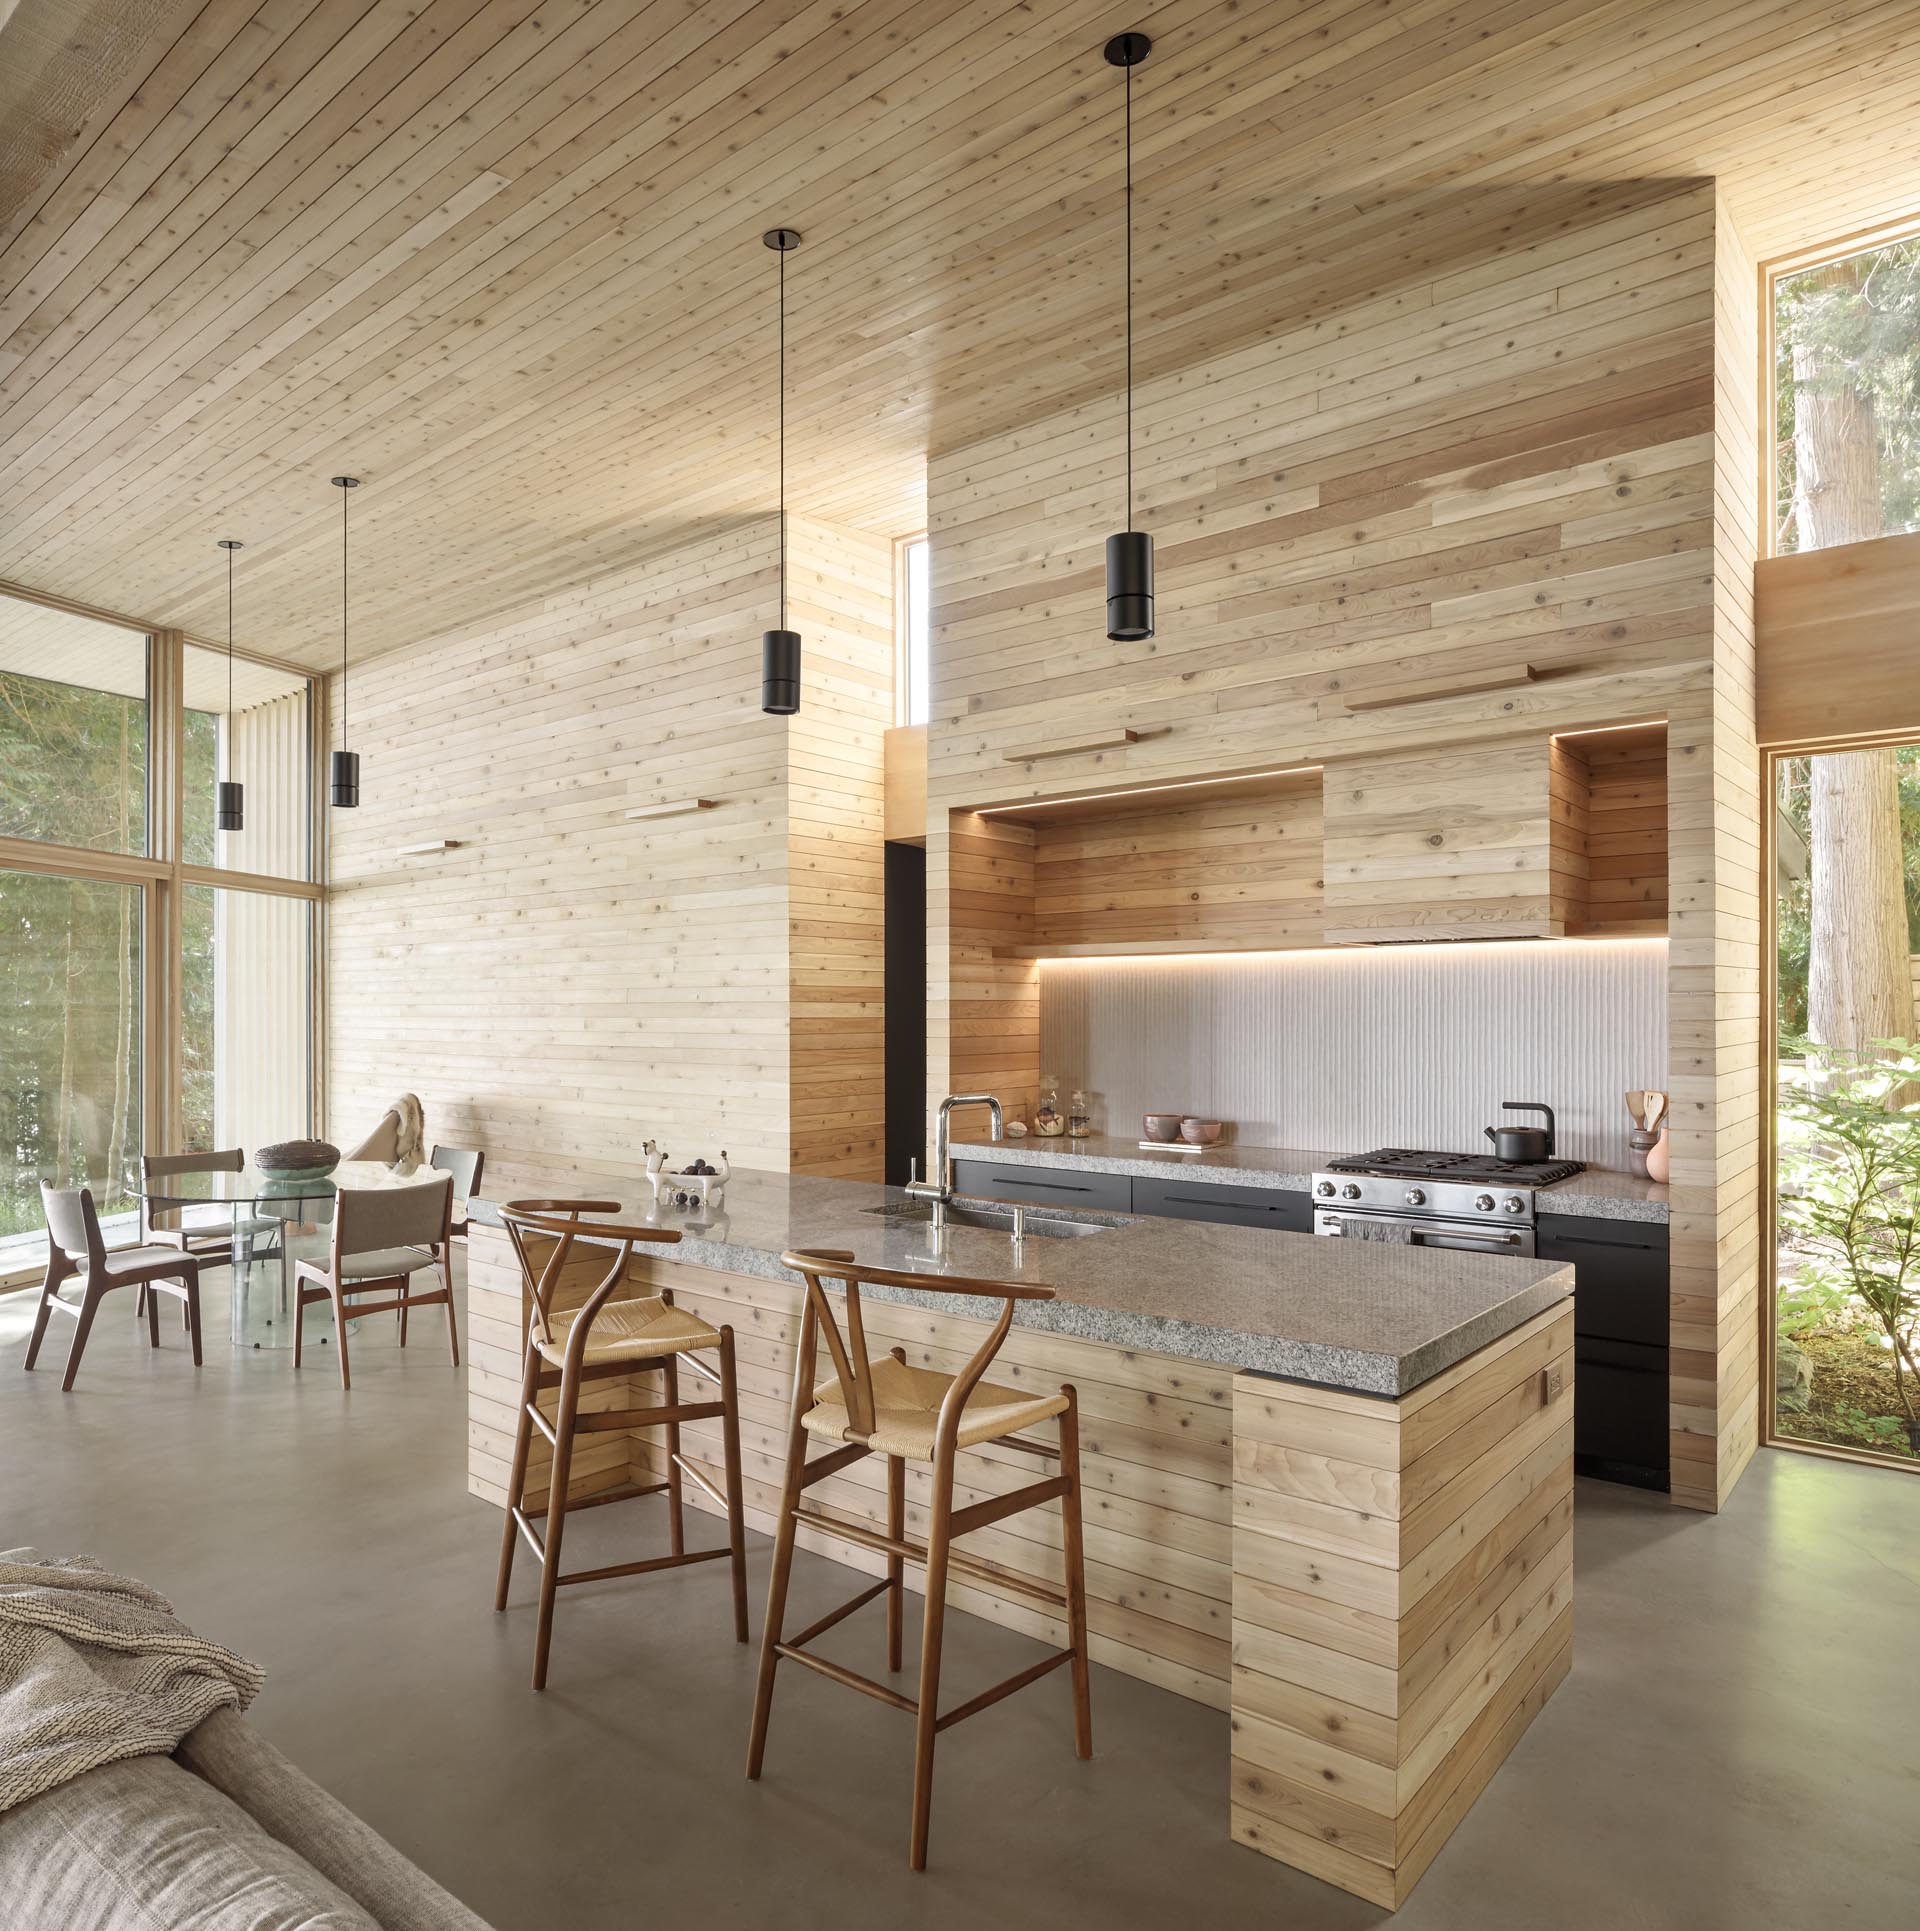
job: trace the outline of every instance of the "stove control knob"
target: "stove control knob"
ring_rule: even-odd
[[[1360,1198],[1362,1190],[1357,1184],[1349,1183],[1342,1187],[1341,1191],[1343,1197],[1349,1200],[1356,1200]]]
[[[1480,1211],[1490,1212],[1494,1210],[1496,1204],[1493,1195],[1486,1193],[1481,1193],[1476,1197],[1475,1206]]]
[[[1332,1197],[1337,1189],[1332,1181],[1324,1180],[1318,1183],[1316,1191],[1319,1196],[1326,1197]]]
[[[1519,1214],[1525,1211],[1525,1200],[1520,1196],[1516,1194],[1507,1196],[1503,1204],[1505,1212],[1509,1214]]]
[[[1414,1207],[1419,1207],[1425,1204],[1427,1197],[1423,1189],[1416,1187],[1410,1187],[1406,1192],[1404,1198],[1407,1205]]]

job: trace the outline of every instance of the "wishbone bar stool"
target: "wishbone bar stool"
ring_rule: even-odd
[[[1052,1299],[1050,1288],[1026,1283],[855,1267],[851,1253],[822,1250],[785,1252],[781,1261],[806,1283],[786,1465],[750,1742],[747,1777],[761,1776],[776,1665],[787,1659],[915,1716],[917,1726],[910,1861],[913,1870],[926,1868],[935,1736],[1066,1663],[1071,1665],[1076,1755],[1092,1757],[1076,1390],[1068,1383],[1050,1396],[999,1386],[983,1378],[1010,1329],[1016,1301]],[[946,1583],[950,1570],[1034,1599],[1066,1616],[1069,1645],[942,1714],[938,1710]],[[989,1336],[956,1376],[908,1366],[903,1349],[868,1359],[859,1293],[862,1282],[1003,1301]],[[900,1670],[904,1562],[926,1566],[926,1591],[917,1699],[810,1652],[805,1644],[884,1592],[887,1598],[888,1668]],[[802,1525],[887,1556],[885,1577],[789,1639],[782,1627],[797,1530]],[[981,1561],[952,1547],[965,1534],[1056,1499],[1061,1504],[1065,1593]],[[1059,1475],[958,1509],[953,1506],[956,1453],[989,1442],[1005,1444],[1060,1464]],[[887,1457],[887,1532],[801,1505],[803,1491],[872,1452]],[[908,1459],[931,1467],[929,1530],[924,1545],[904,1536],[904,1477]],[[1017,1430],[1057,1418],[1059,1446],[1017,1437]],[[823,1285],[825,1277],[844,1283],[845,1338]],[[817,1348],[824,1338],[836,1378],[816,1387]],[[808,1462],[808,1435],[845,1444]]]
[[[542,1571],[532,1687],[545,1688],[555,1594],[560,1585],[645,1573],[725,1557],[731,1560],[736,1641],[747,1642],[744,1523],[733,1329],[717,1328],[673,1304],[671,1292],[613,1301],[636,1244],[671,1246],[682,1238],[678,1232],[580,1216],[618,1214],[618,1202],[542,1199],[509,1202],[500,1212],[533,1295],[496,1593],[496,1611],[505,1611],[517,1539],[525,1538]],[[670,1551],[666,1556],[568,1573],[559,1568],[565,1519],[570,1510],[662,1492],[668,1496]],[[576,1435],[655,1427],[667,1430],[668,1463],[665,1481],[624,1485],[570,1504],[567,1492]],[[577,1310],[553,1312],[553,1300],[576,1240],[581,1235],[620,1243],[610,1269]],[[588,1383],[656,1368],[662,1372],[665,1402],[581,1415],[579,1396]],[[722,1510],[729,1525],[726,1546],[689,1551],[684,1546],[683,1479],[694,1482]],[[681,1424],[716,1419],[722,1424],[725,1496],[680,1451]],[[531,1438],[537,1428],[554,1449],[546,1509],[524,1507]],[[684,1403],[679,1397],[678,1364],[718,1387],[718,1400]],[[556,1237],[554,1248],[538,1268],[525,1245],[528,1230]],[[560,1394],[552,1423],[538,1409],[539,1393],[557,1387]],[[718,1352],[718,1372],[699,1357],[707,1349]],[[532,1524],[544,1514],[544,1535]]]

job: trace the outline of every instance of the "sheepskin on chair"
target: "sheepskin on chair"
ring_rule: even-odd
[[[424,1156],[425,1146],[423,1107],[417,1096],[407,1092],[393,1103],[363,1142],[345,1156],[349,1160],[371,1160],[393,1165],[418,1163]]]

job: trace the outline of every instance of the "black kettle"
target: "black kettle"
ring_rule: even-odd
[[[1538,1111],[1546,1116],[1546,1127],[1518,1126],[1487,1127],[1485,1135],[1494,1145],[1497,1158],[1504,1162],[1536,1162],[1552,1158],[1555,1146],[1555,1122],[1553,1109],[1543,1102],[1503,1102],[1503,1111]]]

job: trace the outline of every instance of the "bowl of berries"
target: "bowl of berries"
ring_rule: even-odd
[[[717,1165],[698,1157],[677,1170],[667,1166],[668,1156],[648,1142],[646,1154],[646,1170],[655,1192],[656,1205],[688,1210],[712,1211],[720,1206],[730,1170],[726,1151],[720,1151]]]

